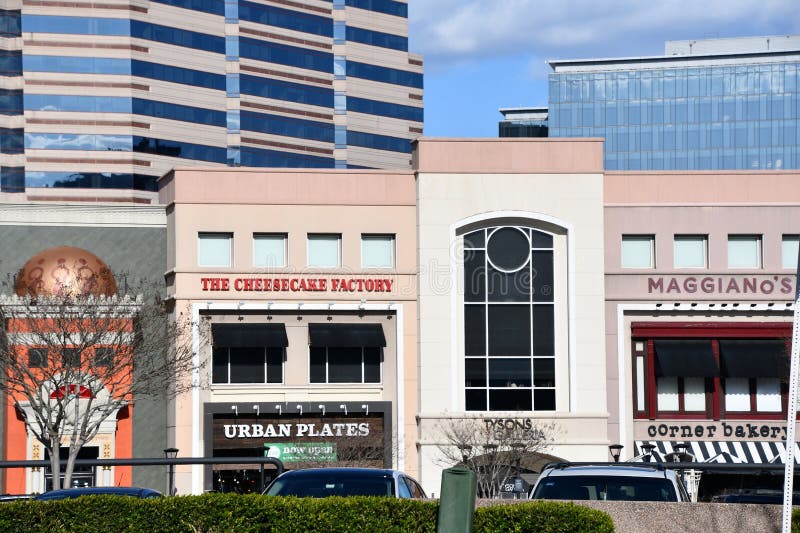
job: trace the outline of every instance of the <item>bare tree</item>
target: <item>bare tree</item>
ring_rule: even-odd
[[[157,287],[143,287],[135,297],[76,295],[67,292],[52,296],[0,297],[0,324],[4,325],[0,338],[0,390],[15,406],[30,432],[50,454],[54,490],[60,486],[60,447],[68,447],[63,485],[69,486],[78,452],[95,437],[103,424],[114,423],[119,410],[140,399],[157,397],[164,398],[183,392],[192,386],[192,380],[188,379],[194,364],[191,342],[190,318],[167,308]]]
[[[474,471],[477,476],[479,496],[486,498],[499,498],[502,482],[517,472],[520,467],[531,455],[544,452],[553,441],[558,431],[558,424],[528,419],[486,419],[448,419],[439,424],[439,432],[443,442],[438,446],[443,465],[450,466],[460,464]]]

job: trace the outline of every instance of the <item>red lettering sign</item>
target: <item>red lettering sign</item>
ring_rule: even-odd
[[[209,277],[200,279],[201,291],[230,291],[232,286],[233,291],[240,292],[325,292],[329,290],[333,292],[358,293],[362,292],[377,293],[384,293],[391,292],[394,280],[383,278],[379,279],[367,278],[332,278],[329,285],[328,280],[324,278],[269,278],[241,277],[232,279],[225,277]]]

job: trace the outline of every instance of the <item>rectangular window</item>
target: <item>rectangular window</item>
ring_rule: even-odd
[[[232,243],[233,237],[232,233],[198,233],[198,265],[202,267],[230,267],[232,263],[231,259],[232,255]]]
[[[760,268],[761,264],[761,235],[728,235],[728,268]]]
[[[283,366],[285,349],[281,347],[214,347],[212,357],[212,384],[279,384],[283,382]]]
[[[287,266],[286,259],[287,234],[263,234],[253,234],[253,264],[257,267],[283,267]]]
[[[707,249],[708,237],[705,235],[674,235],[674,264],[675,268],[705,268],[707,265]]]
[[[361,246],[362,268],[394,268],[395,240],[395,236],[387,234],[362,234],[361,239]]]
[[[94,353],[94,366],[108,368],[113,366],[114,360],[114,350],[110,348],[95,348]]]
[[[622,250],[621,264],[622,268],[654,268],[655,263],[654,256],[654,235],[622,235]]]
[[[340,250],[341,234],[308,234],[308,266],[320,268],[335,268],[340,266],[340,259],[341,255]]]
[[[43,348],[28,348],[28,366],[31,368],[47,368],[47,349]]]
[[[725,408],[727,412],[747,412],[751,411],[750,394],[750,384],[748,378],[728,378],[724,380],[725,396]]]
[[[67,348],[62,350],[62,366],[65,368],[76,368],[80,367],[81,361],[81,350],[77,348]]]
[[[381,347],[325,347],[311,346],[310,351],[310,363],[309,382],[314,383],[381,383],[381,371],[382,351]]]
[[[800,235],[783,235],[782,240],[782,267],[786,269],[797,269],[798,263],[798,254],[800,246]]]

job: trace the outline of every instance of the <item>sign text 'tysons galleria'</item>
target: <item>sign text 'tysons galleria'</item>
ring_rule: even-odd
[[[245,278],[205,277],[200,279],[202,291],[268,292],[324,292],[328,291],[335,292],[391,292],[394,279],[338,278]]]

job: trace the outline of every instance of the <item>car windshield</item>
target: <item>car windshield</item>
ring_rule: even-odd
[[[541,480],[532,497],[536,499],[596,500],[664,501],[677,501],[677,496],[673,485],[668,479],[619,476],[590,476],[550,476]]]
[[[305,473],[300,476],[287,476],[276,479],[266,492],[267,495],[280,496],[315,497],[340,496],[384,496],[391,497],[395,495],[393,477],[386,475],[368,475],[357,473]]]

